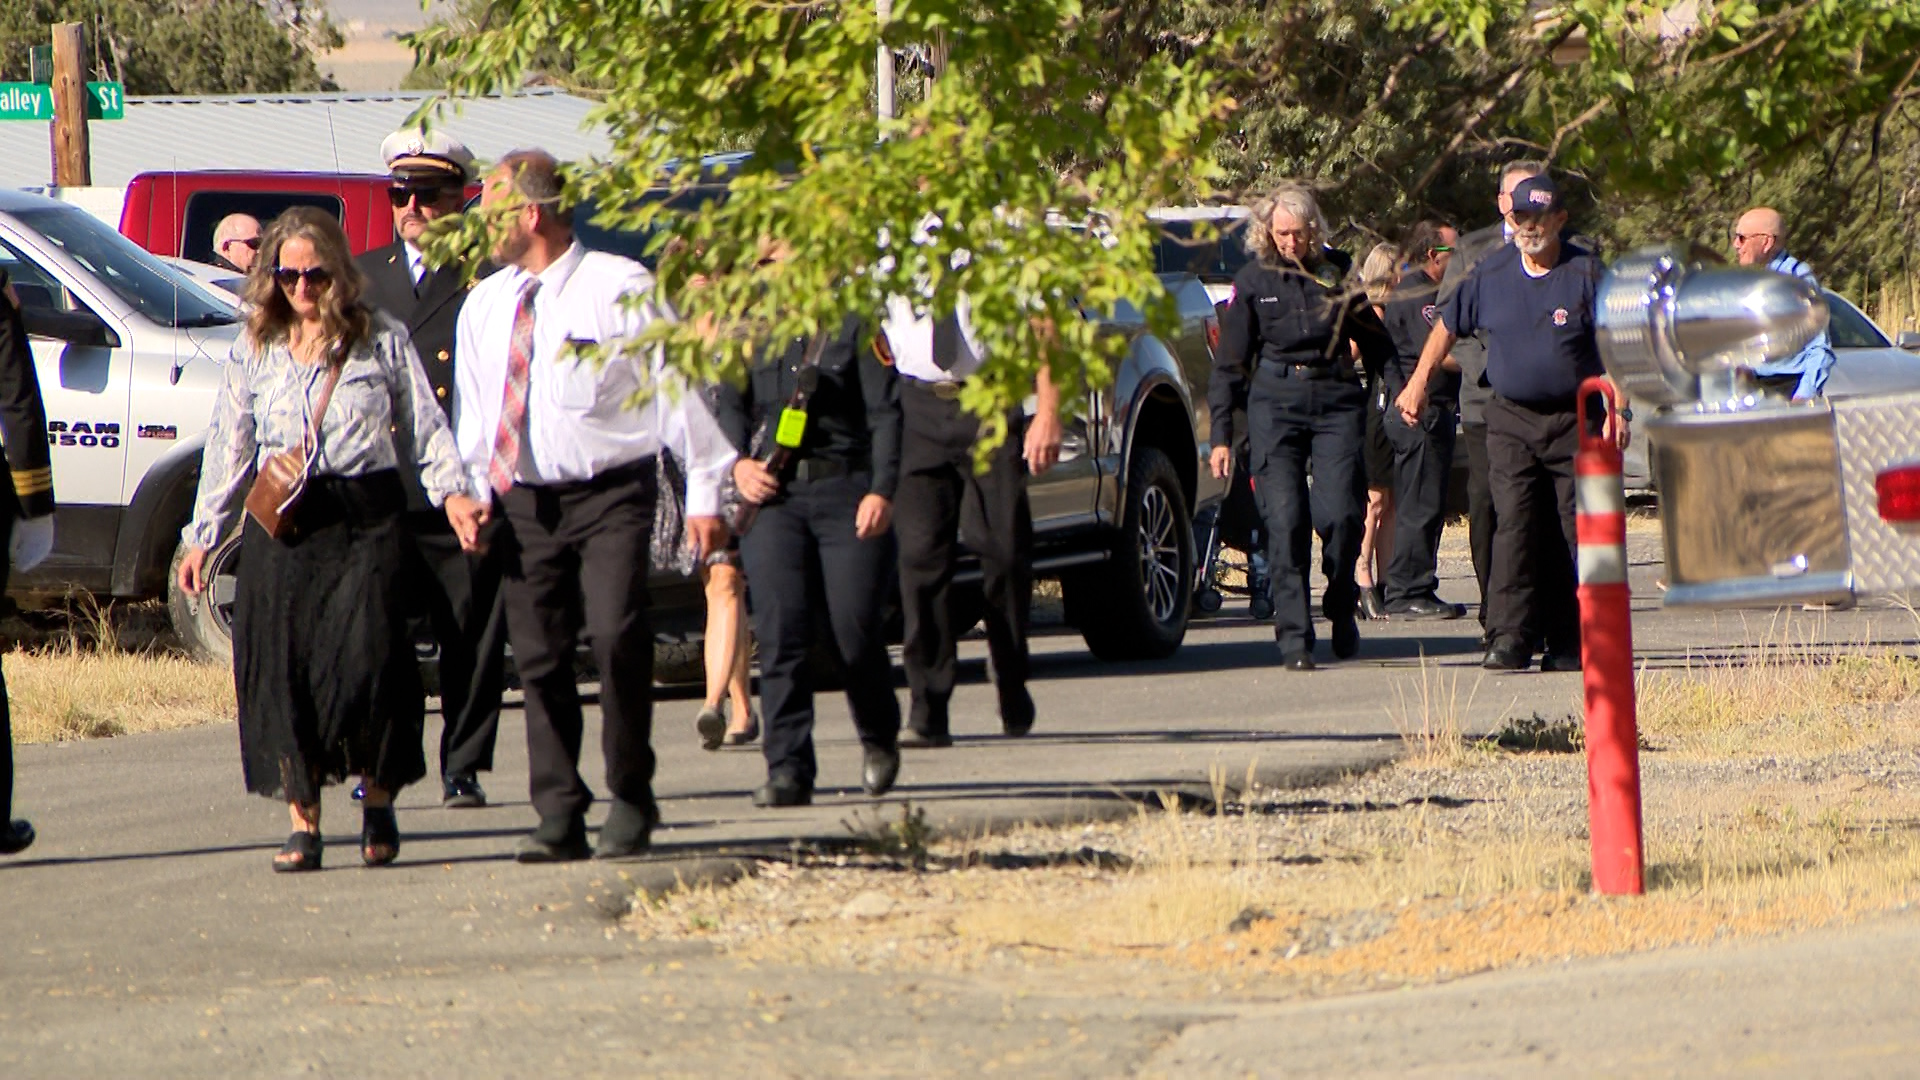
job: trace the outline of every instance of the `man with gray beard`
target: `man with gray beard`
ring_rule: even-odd
[[[1492,671],[1526,670],[1536,649],[1543,646],[1542,671],[1575,671],[1581,665],[1575,570],[1574,454],[1578,447],[1577,398],[1581,381],[1604,373],[1595,338],[1595,298],[1605,269],[1597,258],[1560,240],[1568,217],[1554,182],[1544,175],[1524,179],[1513,189],[1506,217],[1513,243],[1486,257],[1443,304],[1416,369],[1396,403],[1409,425],[1422,415],[1430,383],[1459,336],[1484,329],[1487,343],[1486,383],[1494,393],[1486,409],[1488,471],[1496,521],[1488,595],[1491,644],[1482,666]],[[1629,413],[1610,414],[1608,436],[1625,447]],[[1534,533],[1556,526],[1565,546],[1537,544]]]

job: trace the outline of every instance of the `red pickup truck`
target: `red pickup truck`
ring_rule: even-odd
[[[391,206],[387,194],[391,182],[387,175],[227,171],[151,172],[136,175],[127,185],[118,231],[152,253],[212,263],[212,235],[219,221],[231,213],[249,213],[264,224],[291,206],[316,206],[339,216],[355,256],[395,242]]]

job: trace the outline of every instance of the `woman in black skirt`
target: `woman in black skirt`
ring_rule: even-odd
[[[305,488],[289,512],[292,530],[275,539],[250,514],[245,518],[234,615],[234,667],[247,790],[287,801],[294,831],[273,863],[277,871],[317,870],[321,866],[320,797],[323,786],[357,774],[365,785],[361,855],[369,867],[391,863],[400,850],[393,794],[426,774],[422,749],[423,695],[405,617],[400,516],[407,502],[400,462],[414,464],[428,498],[444,508],[463,540],[476,535],[480,514],[445,420],[404,328],[360,303],[363,283],[338,222],[321,210],[296,207],[269,227],[246,285],[247,324],[227,366],[209,429],[194,519],[186,530],[178,583],[192,595],[202,591],[206,553],[235,523],[259,466],[276,454],[308,447]]]

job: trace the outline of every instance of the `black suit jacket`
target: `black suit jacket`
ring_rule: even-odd
[[[451,420],[453,412],[455,341],[458,314],[467,292],[459,269],[452,266],[429,271],[416,298],[403,243],[398,242],[363,254],[356,262],[370,283],[362,300],[404,323],[440,404]]]
[[[37,374],[21,313],[0,292],[0,436],[8,469],[7,478],[21,515],[30,518],[50,514],[55,510],[46,417]],[[13,507],[0,507],[0,530]]]

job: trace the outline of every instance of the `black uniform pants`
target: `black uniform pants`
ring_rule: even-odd
[[[870,473],[857,473],[839,478],[789,482],[779,500],[763,507],[740,542],[759,648],[761,702],[766,725],[764,748],[770,776],[787,776],[810,790],[818,773],[813,741],[814,691],[808,660],[820,613],[824,612],[834,653],[842,667],[854,725],[864,745],[890,749],[897,745],[900,721],[884,627],[885,600],[896,557],[892,533],[862,540],[855,533],[856,512],[871,483]]]
[[[1480,600],[1478,619],[1483,631],[1488,627],[1488,588],[1493,556],[1493,540],[1497,521],[1490,487],[1487,454],[1487,428],[1484,422],[1461,424],[1460,442],[1464,445],[1468,461],[1466,484],[1469,544]]]
[[[1417,426],[1408,426],[1394,407],[1382,421],[1394,454],[1395,545],[1388,567],[1385,596],[1389,610],[1413,600],[1438,598],[1437,554],[1444,522],[1445,504],[1456,439],[1457,406],[1449,401],[1428,404]]]
[[[588,481],[513,487],[502,499],[510,532],[505,584],[507,621],[517,667],[525,691],[531,803],[544,822],[579,817],[590,807],[594,795],[577,772],[584,727],[573,654],[583,626],[589,637],[601,677],[600,706],[607,785],[614,797],[658,818],[651,787],[656,759],[650,745],[653,642],[648,620],[647,580],[657,484],[652,458],[614,468]]]
[[[1346,378],[1282,378],[1262,370],[1248,398],[1250,465],[1266,527],[1276,640],[1284,657],[1311,651],[1316,640],[1309,605],[1312,537],[1316,531],[1322,540],[1322,570],[1328,581],[1322,609],[1330,619],[1352,619],[1356,600],[1354,573],[1364,528],[1366,492],[1362,455],[1365,425],[1366,392],[1357,381]],[[1309,464],[1314,482],[1307,482]]]
[[[9,703],[3,674],[0,674],[0,829],[4,829],[11,820],[12,798],[14,783],[14,763]],[[8,498],[0,508],[0,535],[5,535],[10,543],[12,530],[19,520],[13,507],[14,500]],[[4,594],[11,568],[10,559],[0,554],[0,596]]]
[[[956,671],[956,628],[951,623],[950,596],[960,538],[980,560],[989,651],[1002,702],[1014,691],[1024,691],[1029,667],[1027,635],[1032,586],[1032,525],[1025,483],[1021,424],[1011,423],[1007,439],[994,453],[987,473],[975,474],[972,454],[980,424],[954,401],[941,398],[924,382],[901,380],[903,419],[901,476],[894,502],[894,528],[898,538],[905,635],[903,658],[912,694],[915,723],[930,733],[945,733]]]
[[[429,634],[438,645],[442,728],[440,748],[441,776],[468,775],[492,769],[503,690],[506,632],[501,553],[492,549],[478,556],[463,551],[443,512],[414,510],[403,517],[409,542],[408,573],[419,591],[421,613],[413,629],[416,640]]]
[[[1577,413],[1573,404],[1538,406],[1517,403],[1496,395],[1487,408],[1487,448],[1490,486],[1497,520],[1489,588],[1489,629],[1496,639],[1513,639],[1560,655],[1578,655],[1580,637],[1577,600],[1574,455],[1578,447]]]

